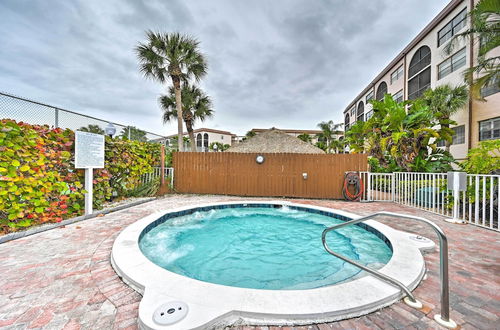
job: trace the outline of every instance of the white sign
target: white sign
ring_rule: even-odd
[[[103,135],[79,131],[75,131],[75,168],[104,168],[104,137]]]

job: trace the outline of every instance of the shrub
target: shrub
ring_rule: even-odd
[[[47,126],[30,125],[9,120],[0,120],[0,234],[39,224],[50,222],[59,222],[66,218],[81,215],[84,205],[84,170],[74,170],[74,132],[68,129],[52,129]],[[131,191],[138,186],[142,175],[152,171],[152,166],[160,166],[160,144],[149,143],[107,138],[105,148],[105,169],[94,169],[94,208],[100,209],[105,201],[115,197],[129,196]],[[150,194],[151,190],[145,189],[144,193]],[[136,194],[142,194],[140,190]]]
[[[494,171],[500,169],[500,140],[493,140],[489,141],[484,141],[480,142],[478,147],[470,149],[467,156],[466,160],[461,163],[461,167],[469,174],[489,174]]]
[[[67,217],[80,214],[83,204],[83,195],[82,184],[77,173],[72,170],[73,166],[72,161],[73,132],[69,130],[55,129],[50,129],[46,126],[34,126],[23,123],[17,123],[11,120],[1,120],[0,126],[0,232],[8,232],[19,228],[47,222],[58,222]]]

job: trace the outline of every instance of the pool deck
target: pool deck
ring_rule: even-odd
[[[131,223],[160,209],[169,209],[202,203],[247,200],[271,200],[264,199],[217,196],[172,195],[168,197],[99,217],[5,243],[0,245],[0,329],[24,329],[28,328],[57,329],[136,329],[138,305],[142,297],[118,279],[110,264],[110,252],[114,240],[121,230]],[[397,212],[426,217],[442,227],[449,239],[450,262],[451,317],[464,329],[496,329],[500,319],[500,233],[469,225],[451,224],[443,221],[443,217],[420,210],[391,203],[350,203],[341,201],[292,199],[293,202],[328,207],[363,215],[379,211]],[[428,276],[413,293],[425,304],[422,311],[413,310],[400,302],[374,313],[358,318],[332,323],[290,328],[284,327],[260,327],[240,326],[233,329],[320,329],[444,329],[433,321],[434,314],[439,314],[439,253],[435,251],[424,256],[429,270]],[[430,227],[402,219],[396,224],[393,219],[376,219],[400,230],[413,231],[437,241]]]

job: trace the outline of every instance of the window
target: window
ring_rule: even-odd
[[[409,77],[410,79],[429,66],[431,62],[431,52],[429,47],[427,46],[423,46],[417,50],[413,56],[409,67]]]
[[[454,145],[459,144],[464,144],[465,142],[465,125],[461,125],[463,126],[460,126],[452,128],[454,132],[452,144]]]
[[[440,46],[455,35],[466,25],[466,21],[467,15],[466,8],[465,8],[438,32],[438,47]]]
[[[411,60],[409,69],[408,94],[408,99],[411,100],[415,99],[421,96],[425,90],[430,87],[431,73],[431,69],[430,65],[431,59],[431,52],[428,46],[423,46],[416,51]]]
[[[479,140],[481,141],[486,140],[490,140],[499,139],[500,137],[500,117],[496,117],[498,118],[495,118],[484,121],[479,122]]]
[[[403,102],[403,90],[398,91],[395,95],[394,93],[393,98],[397,103]]]
[[[376,95],[376,99],[380,101],[384,99],[385,94],[387,94],[387,85],[385,82],[381,82],[383,83],[380,83],[377,89]]]
[[[391,73],[390,79],[390,83],[392,84],[396,81],[403,76],[403,66],[400,66],[398,69]]]
[[[484,99],[486,97],[497,93],[500,92],[500,75],[497,75],[491,80],[490,81],[487,85],[482,88],[481,89],[481,95]]]
[[[366,97],[366,102],[367,102],[372,99],[373,99],[373,90],[371,90]]]
[[[457,70],[466,64],[466,48],[462,49],[440,64],[438,66],[438,80]]]
[[[204,133],[204,140],[203,142],[205,150],[208,150],[209,142],[209,137],[208,133]]]
[[[373,110],[370,110],[366,113],[365,118],[367,120],[369,120],[373,115]]]
[[[196,139],[196,143],[198,148],[201,148],[202,146],[202,134],[198,133]]]
[[[344,123],[345,131],[347,131],[349,127],[350,121],[350,117],[348,112],[345,116],[345,121]]]
[[[356,112],[356,107],[355,105],[351,108],[350,112],[350,116],[355,118]]]
[[[458,126],[451,129],[455,132],[454,133],[452,139],[452,145],[463,144],[465,143],[465,125],[461,125],[463,126]],[[437,147],[445,147],[445,140],[441,140],[437,142]]]
[[[411,79],[408,83],[408,99],[411,100],[415,99],[421,96],[425,90],[427,90],[430,86],[431,72],[431,68],[430,67],[423,71],[415,77]]]
[[[364,105],[363,101],[360,101],[357,108],[357,121],[364,121]]]

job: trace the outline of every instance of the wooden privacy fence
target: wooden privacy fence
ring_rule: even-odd
[[[265,159],[261,165],[256,162],[256,157],[260,154],[250,153],[197,153],[186,152],[182,153],[175,153],[173,157],[173,165],[176,173],[174,183],[177,192],[184,193],[217,194],[249,196],[284,197],[323,198],[339,199],[343,198],[342,193],[343,176],[346,171],[368,171],[367,155],[363,154],[261,154]]]

